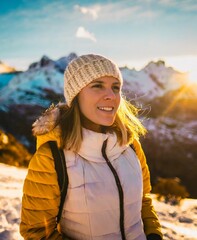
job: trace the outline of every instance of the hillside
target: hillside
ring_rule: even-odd
[[[26,147],[16,140],[14,136],[10,134],[7,134],[1,130],[0,131],[0,162],[5,163],[10,165],[19,167],[23,166],[27,167],[30,159],[31,157],[31,155],[26,148]]]

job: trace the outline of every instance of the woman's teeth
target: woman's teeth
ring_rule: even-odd
[[[98,107],[99,110],[106,111],[112,111],[113,109],[113,107]]]

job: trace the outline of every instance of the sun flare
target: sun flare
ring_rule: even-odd
[[[188,80],[193,83],[197,83],[197,71],[192,71],[188,73]]]
[[[188,81],[192,83],[197,83],[197,56],[195,55],[191,56],[182,56],[166,57],[166,58],[164,57],[165,62],[166,60],[167,65],[172,67],[177,70],[181,72],[189,74],[188,75]]]

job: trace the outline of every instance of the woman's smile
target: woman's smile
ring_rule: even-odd
[[[112,107],[98,107],[99,110],[107,112],[112,112],[114,108]]]

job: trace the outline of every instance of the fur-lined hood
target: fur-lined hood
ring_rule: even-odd
[[[57,120],[60,114],[60,106],[64,105],[65,104],[61,103],[57,105],[52,105],[33,123],[32,127],[32,131],[33,135],[37,137],[37,148],[36,146],[37,150],[40,146],[48,141],[57,141],[59,147],[60,145],[60,129],[58,125],[57,124]]]

